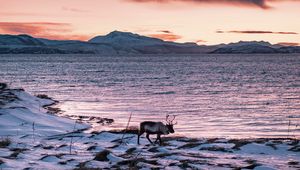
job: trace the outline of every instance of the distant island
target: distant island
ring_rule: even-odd
[[[22,34],[20,35],[10,35],[4,34],[0,35],[0,54],[98,54],[109,55],[140,54],[201,54],[205,53],[226,54],[252,54],[256,53],[259,54],[282,53],[300,53],[300,46],[291,46],[273,45],[268,42],[262,41],[242,41],[235,43],[215,45],[208,46],[204,45],[199,45],[195,43],[178,43],[140,35],[129,32],[114,31],[104,36],[96,36],[88,41],[66,40],[52,40],[41,38],[35,38],[29,35]]]

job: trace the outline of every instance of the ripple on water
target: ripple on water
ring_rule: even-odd
[[[103,57],[95,55],[4,55],[0,56],[0,81],[7,82],[17,87],[22,87],[34,94],[44,93],[62,102],[59,105],[66,115],[89,115],[112,118],[116,120],[110,127],[125,127],[129,114],[133,113],[131,125],[137,125],[142,120],[164,121],[165,114],[176,114],[178,123],[175,127],[176,133],[196,137],[285,137],[288,133],[299,136],[300,132],[299,128],[300,118],[299,114],[300,106],[300,55],[209,55],[195,56],[174,56],[166,55],[157,57],[139,56],[119,56]]]

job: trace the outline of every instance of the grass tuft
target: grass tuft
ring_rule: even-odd
[[[52,98],[44,94],[39,94],[35,96],[42,99],[48,99],[52,100]]]
[[[228,152],[232,153],[232,151],[222,147],[214,146],[210,146],[212,147],[204,147],[199,150],[203,150],[214,151],[223,152]]]
[[[4,138],[6,139],[0,140],[0,148],[4,148],[8,147],[11,143],[11,140],[8,138]]]
[[[17,158],[19,154],[23,152],[29,150],[25,148],[24,149],[22,148],[14,148],[9,150],[14,152],[8,157],[11,158]]]
[[[5,83],[0,83],[0,90],[3,90],[7,88],[9,86]]]
[[[131,134],[138,134],[139,130],[138,127],[131,126],[126,129],[114,129],[107,132],[118,134],[128,133]]]
[[[131,154],[137,149],[135,148],[128,148],[130,149],[126,150],[126,154]]]
[[[247,162],[249,164],[251,164],[245,167],[242,168],[246,169],[254,169],[258,166],[260,166],[262,165],[256,162],[258,161],[250,159],[249,159],[244,162]]]
[[[74,170],[103,170],[100,168],[92,168],[86,167],[86,164],[89,162],[85,161],[87,162],[82,162],[77,165],[77,168],[73,169]]]
[[[288,165],[299,165],[299,162],[295,161],[290,161],[289,160]]]
[[[94,160],[101,161],[108,161],[110,160],[106,157],[110,154],[110,151],[106,150],[104,150],[102,151],[97,153],[94,159]]]
[[[88,147],[87,150],[88,151],[94,150],[98,147],[95,145]]]
[[[103,170],[100,168],[93,168],[83,167],[79,167],[81,168],[76,168],[73,170]]]

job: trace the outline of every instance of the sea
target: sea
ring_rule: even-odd
[[[226,54],[172,55],[131,55],[105,56],[94,54],[8,54],[0,56],[0,82],[4,82],[15,88],[23,88],[31,94],[45,94],[61,102],[56,106],[63,110],[64,115],[76,115],[91,116],[115,119],[111,125],[94,124],[94,128],[98,130],[125,128],[131,115],[129,126],[138,126],[141,121],[158,121],[165,122],[166,115],[172,115],[176,116],[174,123],[175,134],[191,137],[259,138],[300,137],[300,54]]]

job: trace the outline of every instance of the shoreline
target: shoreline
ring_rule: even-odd
[[[144,136],[141,139],[141,145],[136,145],[136,129],[130,129],[126,132],[122,131],[105,131],[86,133],[84,128],[91,128],[90,125],[76,123],[76,121],[54,114],[49,114],[47,109],[39,107],[42,105],[48,107],[55,106],[55,101],[50,98],[45,96],[40,98],[30,95],[23,90],[9,89],[0,87],[0,125],[1,129],[0,148],[0,169],[95,169],[99,168],[114,169],[142,168],[147,169],[155,168],[160,169],[262,169],[287,169],[285,168],[295,169],[300,168],[300,146],[299,139],[293,138],[267,138],[245,139],[207,138],[191,138],[179,136],[173,137],[163,136],[163,145],[150,145]],[[26,121],[28,122],[19,127],[19,123]],[[89,117],[81,117],[82,122]],[[51,111],[57,111],[56,108]],[[7,137],[10,132],[11,136]]]

